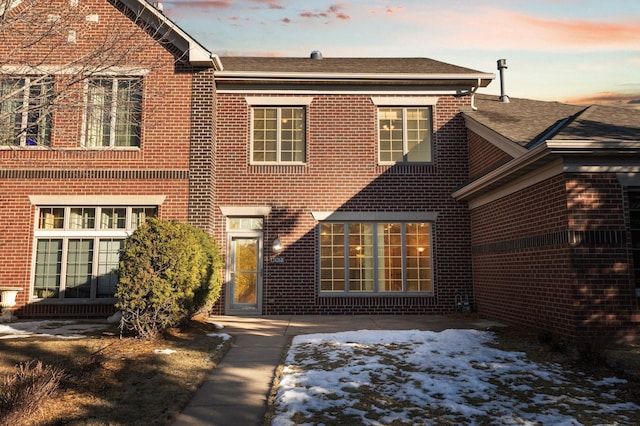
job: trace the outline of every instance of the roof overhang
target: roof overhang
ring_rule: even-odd
[[[223,84],[252,84],[256,85],[269,84],[294,85],[298,84],[363,85],[397,85],[443,87],[463,87],[468,89],[486,86],[496,77],[492,74],[481,73],[473,74],[426,74],[393,73],[389,74],[381,73],[338,73],[298,72],[280,72],[216,71],[215,76],[217,82]]]
[[[145,0],[119,0],[136,14],[156,32],[175,46],[186,55],[186,58],[191,65],[199,67],[212,67],[217,70],[222,70],[222,65],[219,58],[210,52],[150,3]]]
[[[640,170],[640,141],[601,141],[579,140],[548,140],[524,154],[506,163],[458,189],[452,195],[455,199],[469,202],[484,196],[514,182],[528,175],[534,174],[542,170],[545,177],[564,172],[619,172]],[[603,162],[603,158],[612,158],[615,160]]]

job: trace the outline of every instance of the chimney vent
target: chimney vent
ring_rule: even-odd
[[[506,93],[505,89],[505,85],[504,70],[508,68],[506,64],[506,59],[498,59],[497,62],[497,68],[500,74],[500,88],[501,92],[500,97],[500,102],[506,103],[510,102],[509,98]]]
[[[315,50],[311,52],[310,58],[314,60],[321,60],[323,59],[321,51],[317,50]]]

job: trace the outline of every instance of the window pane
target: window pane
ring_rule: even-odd
[[[349,289],[352,291],[373,291],[373,280],[374,276],[373,261],[373,226],[370,224],[354,223],[348,225],[349,233]]]
[[[20,145],[20,136],[22,125],[22,118],[24,99],[24,92],[25,80],[17,78],[1,78],[0,83],[0,145]]]
[[[111,79],[92,79],[88,81],[87,97],[86,126],[86,140],[85,145],[90,147],[110,146],[110,133],[111,113],[113,89],[113,83]]]
[[[242,229],[247,230],[259,230],[263,229],[263,217],[237,217],[235,218],[228,218],[228,229],[233,230],[238,230]]]
[[[399,292],[403,291],[402,245],[402,226],[398,223],[389,223],[387,224],[378,224],[377,236],[378,260],[378,291],[383,292]]]
[[[68,240],[67,261],[67,268],[65,282],[64,298],[89,298],[91,295],[91,288],[94,239]]]
[[[102,240],[99,243],[98,270],[96,293],[97,298],[110,297],[114,297],[116,288],[118,281],[119,253],[123,245],[123,240],[114,239]]]
[[[134,230],[143,224],[148,217],[157,217],[157,207],[133,207],[132,210],[131,228]]]
[[[126,226],[126,208],[117,208],[103,207],[101,210],[100,229],[124,229]]]
[[[331,292],[336,291],[345,291],[345,279],[344,238],[345,228],[343,224],[324,223],[320,225],[321,253],[321,291]]]
[[[422,292],[431,290],[431,261],[430,238],[430,227],[428,223],[410,223],[406,225],[406,258],[407,280],[407,291],[414,292]]]
[[[395,161],[399,162],[403,160],[403,123],[402,116],[403,112],[402,108],[381,108],[378,113],[379,115],[379,151],[380,161],[385,162]]]
[[[407,139],[407,161],[412,162],[426,162],[431,161],[431,134],[430,109],[424,108],[418,109],[407,109]]]
[[[64,226],[64,208],[42,207],[39,210],[39,229],[62,229]]]
[[[39,239],[36,244],[36,259],[33,296],[40,298],[55,298],[59,297],[62,255],[63,239]]]
[[[139,78],[118,78],[116,102],[116,114],[115,121],[116,125],[114,146],[140,146],[140,129],[142,109],[142,80]]]
[[[95,208],[70,208],[70,216],[69,229],[95,229]]]
[[[53,82],[51,78],[47,77],[33,77],[30,84],[27,116],[25,134],[25,145],[30,146],[49,146],[50,142],[52,121],[51,116],[53,93]]]
[[[253,156],[252,160],[257,162],[266,161],[277,161],[277,108],[254,108]]]

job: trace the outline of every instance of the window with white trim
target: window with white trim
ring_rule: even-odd
[[[35,261],[33,279],[32,298],[37,299],[60,300],[113,298],[118,280],[117,272],[119,261],[119,253],[125,239],[149,217],[157,217],[157,206],[40,206],[37,210],[38,221],[35,232]]]
[[[432,276],[431,224],[426,222],[324,222],[320,224],[320,292],[327,294],[384,294],[429,293],[433,291]]]
[[[101,77],[89,79],[87,83],[86,96],[86,107],[84,123],[84,147],[140,147],[142,108],[142,77]]]
[[[54,94],[54,85],[52,76],[23,76],[19,77],[1,77],[0,82],[0,145],[27,146],[50,146],[51,138],[52,116],[51,112]]]
[[[378,107],[379,140],[379,162],[383,164],[408,163],[428,163],[432,161],[432,107]]]
[[[284,107],[262,107],[254,106],[252,110],[252,129],[251,158],[253,163],[303,163],[305,159],[305,120],[304,107],[300,106]]]

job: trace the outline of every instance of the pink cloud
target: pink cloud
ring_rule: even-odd
[[[210,8],[219,9],[223,9],[231,7],[233,4],[233,0],[180,0],[178,1],[167,1],[166,3],[176,8],[208,9]]]
[[[578,105],[601,104],[609,104],[627,106],[635,108],[640,108],[640,93],[629,93],[605,92],[599,92],[590,95],[566,99],[565,102]]]
[[[343,12],[345,8],[343,4],[334,4],[329,7],[326,11],[307,11],[301,12],[299,16],[309,19],[331,19],[333,18],[341,20],[349,20],[350,16]]]

